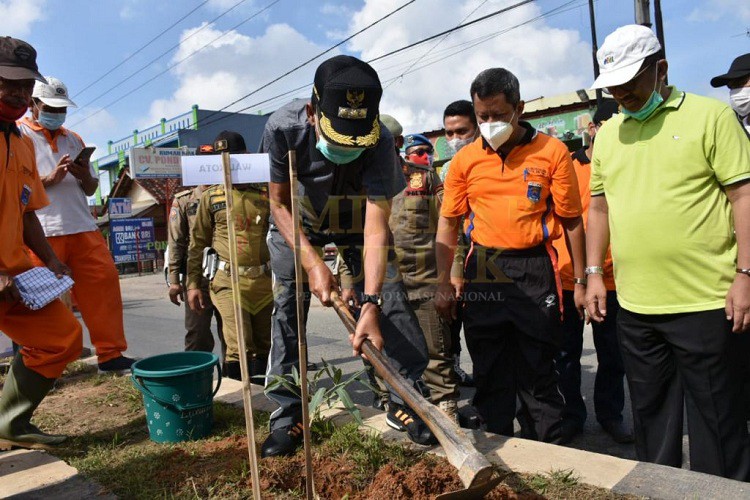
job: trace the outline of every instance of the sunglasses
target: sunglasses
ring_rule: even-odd
[[[637,79],[652,65],[647,65],[639,71],[628,81],[622,84],[602,89],[604,94],[608,95],[612,95],[611,89],[616,89],[621,90],[625,92],[630,92],[636,87]]]
[[[433,153],[433,149],[429,148],[419,148],[408,153],[408,155],[414,155],[418,156],[429,155]]]

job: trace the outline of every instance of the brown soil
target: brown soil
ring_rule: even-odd
[[[94,377],[83,374],[64,379],[42,404],[34,419],[44,428],[71,436],[67,451],[62,448],[57,454],[122,498],[173,497],[252,498],[246,440],[240,409],[223,410],[224,420],[215,423],[215,435],[208,439],[171,445],[161,445],[148,441],[146,425],[140,396],[132,387],[128,378]],[[374,499],[381,500],[401,498],[426,499],[463,488],[454,468],[445,459],[414,452],[405,452],[400,463],[387,463],[374,473],[360,467],[347,450],[338,451],[324,442],[313,449],[315,489],[320,498]],[[304,454],[300,451],[295,457],[260,459],[261,488],[264,498],[304,498]],[[504,473],[505,479],[486,497],[493,499],[543,499],[516,475]],[[118,443],[103,455],[87,451],[105,445],[111,446],[113,440]],[[140,484],[148,484],[154,490],[138,491]],[[256,436],[261,441],[264,431],[259,430]],[[594,495],[574,496],[569,498],[590,498]]]

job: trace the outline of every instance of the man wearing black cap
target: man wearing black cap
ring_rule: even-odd
[[[202,193],[190,239],[187,264],[187,299],[189,307],[195,312],[206,314],[212,303],[217,308],[221,317],[224,340],[226,344],[225,373],[227,377],[241,380],[237,331],[237,320],[234,310],[229,261],[229,245],[225,189],[220,184],[209,188]],[[250,376],[259,376],[265,374],[270,344],[270,322],[272,306],[272,288],[268,247],[266,243],[269,209],[267,189],[265,185],[249,184],[238,184],[233,187],[233,203],[238,252],[238,260],[245,340]],[[224,130],[216,138],[213,149],[217,152],[247,153],[245,142],[239,133]],[[217,255],[216,268],[203,270],[204,248],[212,248]],[[205,271],[210,277],[210,302],[202,288]]]
[[[36,50],[27,43],[10,37],[2,37],[0,41],[0,128],[3,138],[0,144],[0,212],[0,319],[0,329],[17,344],[24,346],[12,361],[10,370],[6,376],[0,401],[0,451],[13,447],[44,448],[64,442],[65,436],[46,435],[30,422],[31,416],[68,364],[80,355],[82,347],[81,326],[72,314],[60,300],[55,300],[41,309],[32,311],[21,303],[18,289],[14,281],[15,276],[32,268],[32,264],[23,248],[25,243],[59,277],[70,274],[70,270],[60,262],[47,242],[35,211],[49,204],[35,164],[34,148],[30,139],[22,136],[15,122],[24,115],[30,104],[35,80],[45,81],[36,68]]]
[[[405,187],[404,176],[396,160],[393,137],[380,121],[378,108],[382,90],[377,74],[368,64],[349,56],[337,56],[322,63],[316,71],[311,102],[294,101],[276,111],[267,122],[259,150],[270,154],[271,170],[270,194],[272,220],[268,240],[274,278],[274,312],[272,318],[272,344],[269,375],[287,375],[299,361],[298,355],[291,203],[292,192],[287,155],[292,150],[296,151],[301,216],[303,233],[299,250],[308,281],[305,285],[326,306],[331,306],[331,291],[339,289],[336,280],[320,256],[320,249],[329,242],[335,242],[354,278],[361,305],[356,333],[350,340],[356,354],[360,354],[362,342],[368,338],[388,356],[403,376],[417,383],[427,363],[427,347],[415,316],[406,303],[406,294],[397,269],[389,263],[387,283],[383,283],[387,264],[386,251],[389,241],[388,219],[391,199]],[[300,397],[280,388],[266,393],[281,406],[270,417],[271,434],[262,447],[262,456],[291,454],[302,441]],[[408,415],[407,431],[412,440],[423,444],[434,442],[434,438],[419,417],[407,408],[403,409]],[[395,393],[390,398],[397,404],[404,403]]]
[[[746,132],[750,137],[750,53],[738,57],[733,61],[727,73],[714,77],[710,82],[713,87],[717,88],[723,86],[727,86],[730,90],[730,105],[737,115],[744,127]]]
[[[168,295],[172,303],[179,306],[181,300],[185,303],[185,282],[187,278],[187,253],[190,241],[190,234],[195,222],[202,193],[208,188],[204,184],[175,194],[170,211],[168,226],[168,278],[169,288]],[[202,285],[205,310],[198,314],[186,304],[184,309],[185,345],[185,351],[203,351],[212,352],[215,344],[211,328],[212,317],[217,319],[217,336],[221,344],[222,366],[225,362],[226,345],[223,338],[221,317],[218,311],[209,300],[209,281],[204,279]],[[197,148],[196,155],[215,155],[213,144],[203,144]]]

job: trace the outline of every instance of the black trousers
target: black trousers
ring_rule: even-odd
[[[624,368],[616,332],[618,305],[615,291],[607,292],[607,316],[602,323],[592,322],[593,337],[597,358],[597,366],[593,396],[595,413],[598,422],[614,421],[622,421],[622,413],[624,406]],[[572,291],[565,290],[563,294],[564,314],[562,330],[562,345],[555,361],[559,376],[559,387],[565,399],[564,419],[571,421],[578,427],[582,428],[587,417],[587,409],[581,394],[581,368],[580,359],[582,354],[584,322],[577,314]]]
[[[620,309],[617,331],[632,401],[637,455],[639,460],[677,467],[682,464],[683,408],[686,408],[689,432],[690,461],[692,470],[744,481],[750,480],[750,445],[741,397],[741,364],[748,362],[737,347],[741,343],[743,334],[733,334],[723,309],[692,313],[660,315],[643,315]]]
[[[535,436],[542,441],[555,442],[559,439],[564,401],[558,389],[558,376],[553,362],[559,348],[561,315],[552,262],[543,246],[525,251],[498,251],[475,246],[475,251],[469,255],[466,273],[467,282],[464,295],[464,328],[467,346],[473,362],[476,391],[473,403],[485,422],[488,431],[505,435],[512,436],[517,394],[533,422]]]

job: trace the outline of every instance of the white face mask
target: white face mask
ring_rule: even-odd
[[[464,147],[472,143],[476,139],[472,138],[468,138],[464,139],[454,138],[455,139],[448,140],[447,143],[452,150],[453,150],[454,154]]]
[[[486,122],[479,125],[481,135],[489,144],[493,150],[497,151],[510,137],[513,131],[513,125],[509,122],[498,121],[496,122]],[[516,113],[514,111],[511,121]]]
[[[730,89],[730,105],[735,112],[743,118],[750,115],[750,87],[741,87],[741,88]]]

